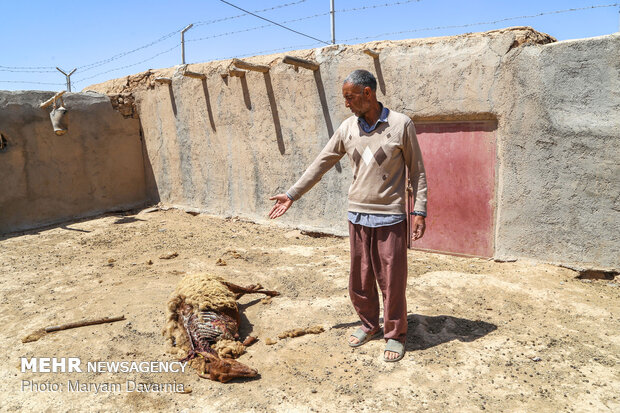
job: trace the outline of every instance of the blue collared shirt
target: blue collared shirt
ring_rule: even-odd
[[[382,110],[379,119],[378,119],[373,126],[369,125],[363,117],[358,117],[358,122],[360,126],[364,132],[369,133],[375,130],[380,123],[388,122],[387,121],[387,120],[389,113],[389,109],[385,107],[380,103],[382,107]]]

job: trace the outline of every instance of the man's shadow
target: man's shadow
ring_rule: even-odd
[[[496,330],[497,326],[493,324],[479,320],[474,321],[466,319],[443,315],[437,316],[426,316],[415,314],[411,314],[407,316],[408,328],[406,347],[406,351],[423,350],[451,341],[456,340],[463,342],[471,342],[488,334]]]
[[[463,342],[470,342],[482,337],[496,330],[497,326],[487,322],[479,320],[474,321],[466,319],[443,315],[437,316],[427,316],[415,314],[407,315],[408,329],[406,344],[406,351],[423,350],[445,343],[455,340]],[[334,328],[348,328],[362,324],[359,322],[353,323],[346,323],[335,325]],[[383,318],[379,321],[383,324]]]

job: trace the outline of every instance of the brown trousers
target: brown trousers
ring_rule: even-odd
[[[406,295],[407,273],[407,220],[390,226],[373,228],[367,227],[349,222],[351,260],[349,286],[349,292],[352,303],[362,322],[362,329],[367,332],[377,329],[380,325],[379,320],[380,306],[377,287],[377,282],[382,293],[384,309],[384,339],[392,339],[405,342],[407,331],[407,312]]]

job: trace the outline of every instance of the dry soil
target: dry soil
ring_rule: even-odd
[[[521,261],[509,263],[410,251],[408,288],[409,326],[406,357],[399,363],[382,362],[383,340],[375,340],[356,350],[346,346],[347,337],[359,324],[347,297],[348,238],[314,237],[288,229],[202,215],[194,216],[179,210],[115,214],[0,238],[1,344],[4,349],[0,364],[0,409],[4,411],[108,411],[305,412],[453,411],[620,412],[620,336],[618,280],[579,280],[570,269]],[[239,301],[244,314],[241,335],[253,334],[260,338],[239,360],[259,370],[259,378],[222,384],[201,379],[191,370],[184,373],[45,373],[21,372],[20,357],[79,357],[83,364],[94,361],[173,361],[162,336],[167,298],[182,275],[189,272],[214,272],[237,284],[259,283],[282,294],[265,304],[258,297],[246,296]],[[21,339],[35,329],[83,319],[125,314],[125,321],[50,333],[35,342],[22,343]],[[128,391],[126,383],[177,383],[186,393],[166,391]],[[120,392],[69,391],[67,382],[119,384]],[[323,325],[325,333],[277,340],[278,334],[288,329]],[[47,384],[60,384],[61,392],[40,391]],[[158,257],[176,251],[178,256],[165,260]]]

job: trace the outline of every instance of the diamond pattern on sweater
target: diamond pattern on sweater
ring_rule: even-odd
[[[356,165],[356,166],[358,165],[361,158],[361,156],[359,152],[355,149],[352,155],[352,159]]]
[[[372,152],[368,146],[367,146],[364,151],[362,155],[362,158],[367,167],[369,165],[373,158],[373,156]]]
[[[387,158],[387,156],[385,152],[382,147],[378,147],[380,148],[375,152],[374,157],[378,164],[379,165],[381,165]]]

